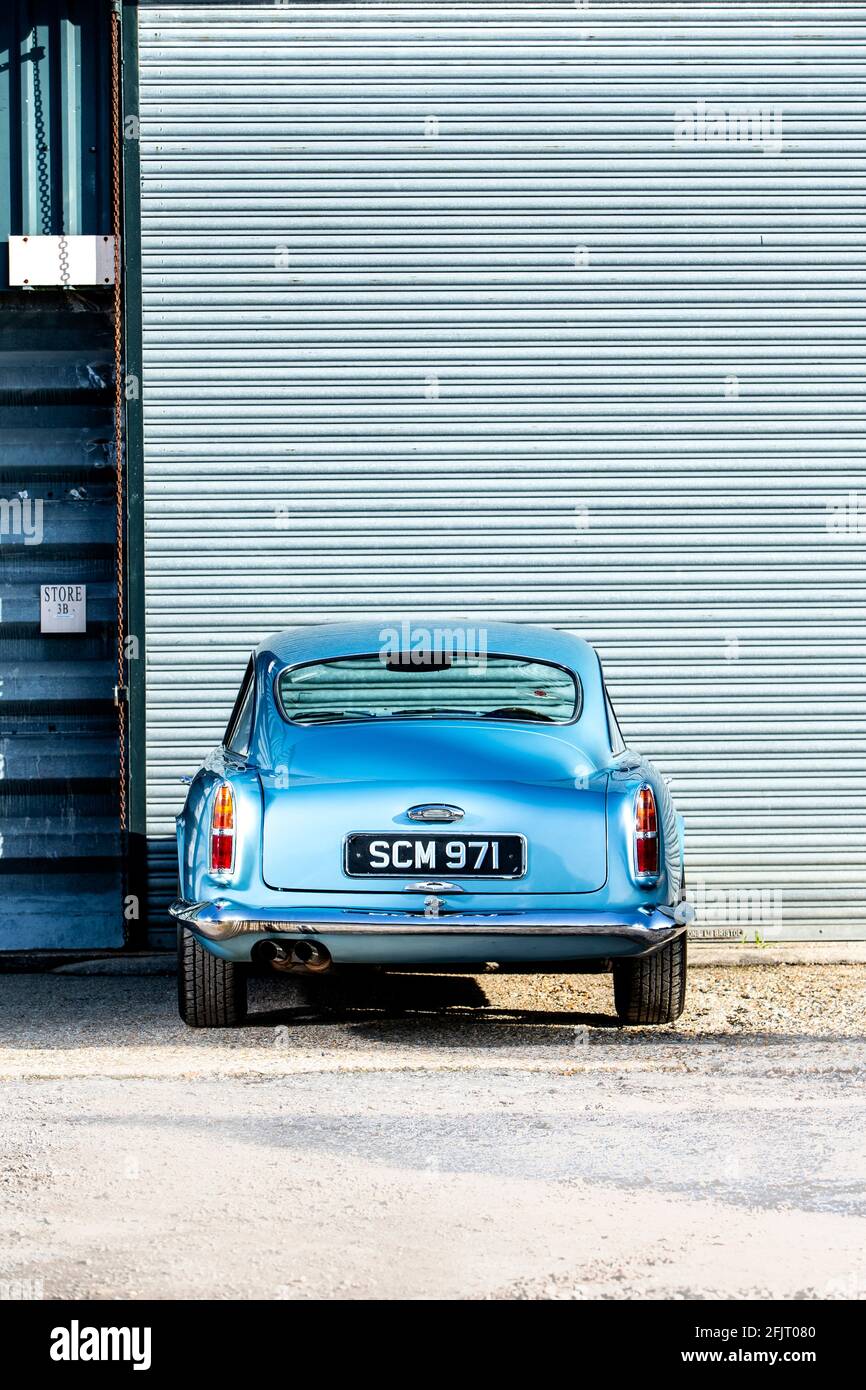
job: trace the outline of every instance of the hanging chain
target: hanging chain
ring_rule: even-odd
[[[61,230],[58,243],[58,257],[60,277],[60,284],[65,288],[70,288],[71,284],[68,241],[65,232]]]
[[[114,417],[116,536],[115,558],[117,601],[117,683],[115,687],[115,699],[118,715],[119,763],[119,823],[122,833],[127,827],[126,704],[125,653],[124,521],[123,446],[124,393],[123,388],[123,337],[120,240],[121,234],[121,118],[120,95],[120,15],[114,10],[111,16],[112,183],[114,260],[114,320],[115,386]]]

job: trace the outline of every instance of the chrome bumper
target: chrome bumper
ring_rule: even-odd
[[[692,913],[687,903],[673,907],[643,907],[622,911],[586,911],[558,910],[462,912],[449,911],[437,916],[425,916],[423,912],[311,908],[284,910],[258,909],[221,899],[202,903],[175,901],[169,910],[173,916],[206,939],[219,942],[249,934],[358,935],[416,936],[587,937],[601,934],[618,938],[652,949],[684,932]]]

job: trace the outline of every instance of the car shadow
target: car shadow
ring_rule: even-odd
[[[695,1029],[687,1027],[688,1009],[681,1022],[660,1026],[622,1025],[612,1010],[608,1013],[570,1008],[561,1010],[506,1007],[489,1000],[483,988],[484,976],[365,973],[356,977],[345,975],[317,978],[292,975],[293,1003],[283,1003],[281,986],[263,981],[259,998],[251,997],[251,1011],[242,1025],[249,1028],[291,1027],[297,1030],[300,1043],[305,1028],[342,1028],[371,1043],[425,1046],[444,1044],[468,1046],[509,1044],[513,1046],[581,1041],[628,1047],[648,1045],[735,1050],[748,1047],[783,1049],[803,1043],[864,1046],[866,1034],[827,1035],[755,1029]]]
[[[434,1016],[438,1023],[474,1027],[496,1023],[546,1024],[573,1027],[580,1025],[616,1029],[623,1027],[616,1018],[608,1015],[568,1011],[558,1012],[550,1011],[504,1010],[489,1006],[482,1011],[464,1015],[446,1010],[401,1008],[388,1010],[379,1008],[365,1007],[319,1010],[312,1006],[297,1006],[284,1009],[269,1010],[248,1014],[243,1026],[272,1026],[276,1023],[355,1025],[365,1022],[406,1022],[415,1019],[429,1022]]]
[[[392,1038],[394,1025],[422,1025],[418,1040],[423,1042],[434,1026],[438,1038],[447,1032],[455,1042],[462,1036],[478,1041],[479,1031],[494,1033],[518,1027],[532,1030],[537,1041],[539,1029],[554,1030],[551,1035],[561,1039],[562,1031],[584,1026],[619,1029],[615,1016],[586,1012],[506,1008],[490,1003],[477,977],[447,975],[401,975],[367,974],[362,979],[342,976],[323,979],[292,977],[296,1002],[289,1006],[253,1008],[244,1023],[249,1027],[269,1027],[291,1025],[343,1026],[374,1039],[384,1024]]]
[[[473,1048],[530,1047],[554,1044],[574,1048],[578,1043],[588,1044],[587,1055],[614,1046],[620,1061],[629,1050],[675,1048],[684,1070],[697,1070],[701,1052],[730,1054],[731,1067],[746,1050],[759,1049],[767,1061],[771,1052],[782,1053],[806,1044],[827,1049],[833,1073],[863,1077],[865,1036],[861,1034],[836,1035],[788,1032],[775,1033],[746,1030],[739,1032],[689,1031],[675,1023],[664,1025],[622,1025],[616,1016],[572,1010],[558,1011],[507,1010],[489,1005],[481,1009],[353,1008],[318,1010],[313,1005],[264,1010],[249,1014],[241,1028],[262,1029],[287,1028],[295,1031],[299,1045],[304,1045],[304,1031],[341,1030],[372,1045],[430,1048],[442,1046]],[[855,1048],[854,1055],[844,1056],[841,1049]],[[812,1066],[820,1064],[816,1054]]]

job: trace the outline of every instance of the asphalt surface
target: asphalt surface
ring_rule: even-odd
[[[706,968],[691,971],[688,1013],[673,1027],[621,1031],[614,1027],[608,977],[408,977],[300,987],[283,980],[255,985],[251,1025],[230,1033],[195,1033],[180,1025],[168,976],[0,975],[0,1296],[30,1291],[47,1297],[314,1298],[863,1298],[866,1294],[866,965]]]

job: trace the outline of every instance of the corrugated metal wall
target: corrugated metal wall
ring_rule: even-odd
[[[116,619],[113,419],[113,343],[111,299],[104,291],[7,290],[6,285],[8,235],[108,232],[107,15],[81,0],[17,0],[0,14],[0,557],[0,950],[112,947],[123,944],[124,922],[118,804],[117,717],[113,702]],[[78,635],[40,632],[40,589],[45,585],[86,585],[87,631]]]
[[[0,295],[0,587],[0,950],[121,946],[124,934],[118,800],[117,717],[113,702],[116,599],[114,548],[114,464],[112,440],[112,334],[110,304],[101,290],[81,296],[43,290]],[[40,633],[40,590],[43,585],[86,585],[87,631],[79,635]]]
[[[560,5],[556,4],[145,5],[141,8],[149,834],[165,846],[184,791],[176,781],[220,735],[251,643],[278,626],[355,615],[491,615],[564,625],[598,644],[629,740],[671,773],[687,823],[687,865],[706,921],[747,921],[770,937],[866,935],[866,718],[864,670],[864,179],[866,7],[857,5]]]

